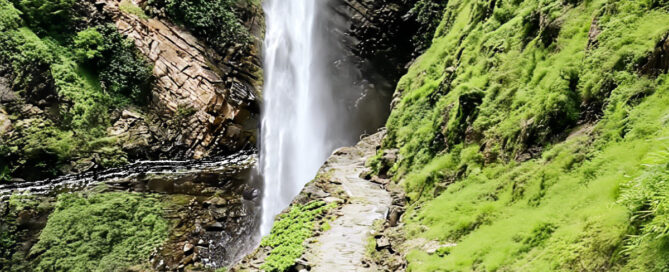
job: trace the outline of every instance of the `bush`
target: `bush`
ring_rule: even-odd
[[[303,254],[304,250],[303,242],[308,238],[312,236],[312,233],[316,226],[316,219],[333,206],[327,205],[321,201],[316,201],[303,205],[294,205],[289,212],[280,216],[272,228],[270,235],[262,239],[261,246],[267,246],[272,248],[269,254],[261,268],[265,271],[285,271],[294,264],[295,260]]]
[[[22,95],[29,101],[35,100],[39,97],[45,97],[53,91],[51,88],[53,80],[49,72],[50,66],[54,59],[52,52],[46,44],[30,30],[22,29],[6,31],[0,35],[0,63],[6,64],[9,69],[9,77],[11,80],[12,89]]]
[[[136,104],[143,105],[147,103],[152,77],[152,68],[148,63],[140,54],[132,41],[122,37],[114,25],[109,24],[95,27],[84,30],[78,33],[74,39],[73,45],[77,58],[81,63],[98,71],[102,88],[112,95],[127,97]]]
[[[100,60],[103,56],[103,52],[109,49],[110,46],[106,43],[105,44],[105,39],[100,32],[98,32],[96,28],[90,28],[77,33],[74,39],[74,51],[77,58],[80,62],[87,62],[96,61]]]
[[[235,43],[247,44],[251,40],[248,32],[241,24],[239,19],[235,14],[233,9],[234,5],[234,0],[214,0],[210,1],[198,0],[149,0],[147,4],[147,8],[154,11],[159,10],[164,10],[166,16],[177,23],[182,24],[189,29],[219,52],[224,52],[227,47]]]
[[[666,249],[669,244],[669,162],[669,148],[656,152],[655,161],[646,165],[646,171],[639,177],[630,181],[623,186],[620,202],[628,207],[631,213],[630,221],[631,232],[626,241],[624,253],[630,258],[628,268],[650,271],[660,271],[669,265],[669,250]]]
[[[76,0],[12,0],[15,6],[19,8],[23,12],[26,23],[30,26],[48,31],[61,31],[69,27],[69,22],[71,21],[71,17]]]

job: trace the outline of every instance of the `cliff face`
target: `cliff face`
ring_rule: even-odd
[[[144,117],[129,113],[122,116],[110,131],[111,135],[117,136],[126,141],[123,148],[140,156],[144,152],[161,157],[201,158],[213,155],[231,153],[245,147],[253,147],[255,143],[256,118],[259,113],[259,95],[262,84],[259,52],[257,44],[246,46],[239,44],[232,47],[222,56],[185,30],[166,21],[153,18],[144,19],[136,15],[120,11],[118,7],[119,2],[109,1],[104,7],[105,11],[111,14],[120,32],[133,40],[138,49],[154,63],[153,74],[156,79],[154,85],[149,113],[154,114],[157,120],[148,120]],[[258,7],[250,7],[254,17],[250,17],[245,23],[249,29],[257,35],[261,35],[262,25],[262,14]]]

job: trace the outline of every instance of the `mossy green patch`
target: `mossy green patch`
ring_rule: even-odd
[[[130,265],[146,263],[152,250],[161,244],[166,240],[168,231],[168,223],[163,217],[163,211],[162,204],[155,196],[129,193],[107,193],[87,195],[77,193],[60,195],[54,211],[49,217],[48,223],[39,237],[39,241],[31,250],[31,254],[36,255],[35,266],[35,271],[122,271]]]
[[[303,205],[293,205],[289,212],[281,215],[279,217],[272,228],[270,235],[262,239],[261,246],[271,247],[269,254],[261,268],[266,271],[285,271],[293,265],[297,259],[301,257],[305,249],[303,244],[305,240],[312,236],[313,231],[319,226],[317,219],[329,209],[335,204],[327,205],[322,201],[316,201]]]
[[[420,238],[456,244],[443,254],[430,254],[414,248],[407,256],[410,271],[573,271],[618,270],[655,271],[666,266],[667,253],[665,213],[662,203],[665,199],[666,161],[647,163],[650,158],[665,157],[668,142],[669,90],[665,68],[647,69],[657,45],[669,33],[669,15],[666,4],[637,1],[545,1],[541,0],[509,1],[450,0],[430,47],[412,66],[396,87],[401,96],[387,123],[388,133],[383,145],[384,149],[398,148],[400,160],[393,166],[382,166],[381,153],[369,163],[374,169],[389,168],[396,181],[404,184],[410,203],[405,219],[408,239]]]

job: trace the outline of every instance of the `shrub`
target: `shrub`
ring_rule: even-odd
[[[25,21],[29,26],[49,31],[58,31],[68,28],[71,17],[76,0],[12,0],[15,6],[19,8],[23,12]]]
[[[110,45],[106,43],[105,39],[100,32],[98,32],[96,28],[89,28],[82,31],[77,34],[74,39],[74,51],[76,56],[79,61],[84,62],[97,61],[103,57],[103,52],[109,49]]]
[[[250,35],[241,23],[234,11],[234,0],[214,0],[210,1],[198,0],[149,0],[146,7],[150,10],[164,10],[166,16],[177,23],[182,24],[189,29],[219,52],[224,52],[227,47],[235,43],[246,44],[250,41]]]
[[[303,205],[294,205],[289,212],[280,216],[272,228],[270,235],[262,239],[261,246],[267,246],[272,248],[269,254],[261,268],[266,271],[285,271],[294,264],[295,260],[303,254],[304,250],[303,242],[308,238],[312,236],[312,233],[316,226],[317,221],[315,219],[323,214],[326,210],[332,208],[321,201],[316,201]]]
[[[53,81],[49,72],[49,68],[54,59],[50,49],[42,40],[29,30],[24,29],[5,31],[0,37],[0,61],[7,64],[11,70],[10,71],[11,84],[13,89],[21,94],[25,95],[29,99],[45,92],[49,92],[50,82]]]
[[[108,24],[87,29],[80,32],[76,35],[73,42],[74,50],[80,62],[99,71],[99,76],[102,88],[111,94],[128,98],[135,103],[140,105],[147,104],[152,77],[152,68],[148,63],[140,54],[131,40],[123,38],[114,25]]]

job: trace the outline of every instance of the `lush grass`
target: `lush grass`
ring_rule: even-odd
[[[398,85],[401,100],[391,114],[384,148],[399,148],[400,160],[390,168],[395,180],[404,184],[411,204],[405,217],[408,239],[421,238],[456,244],[430,255],[416,247],[407,256],[411,271],[549,271],[553,270],[582,271],[607,270],[656,271],[667,267],[668,248],[665,199],[669,191],[666,186],[667,148],[669,144],[669,83],[666,76],[642,75],[640,71],[658,42],[669,30],[669,14],[665,3],[649,1],[497,1],[493,7],[486,1],[461,0],[449,2],[430,49],[416,61]],[[600,33],[593,45],[588,37],[594,17]],[[378,170],[383,167],[379,156],[370,163]],[[436,187],[448,189],[435,194]]]
[[[49,221],[39,237],[39,241],[31,250],[32,254],[37,255],[35,271],[124,271],[129,266],[146,262],[152,250],[167,239],[168,223],[163,217],[163,209],[158,199],[154,196],[128,193],[104,193],[91,195],[75,194],[66,194],[60,195],[54,211],[49,217]]]
[[[306,239],[312,236],[313,232],[318,225],[316,219],[324,214],[324,213],[333,206],[327,205],[321,201],[317,201],[302,205],[294,205],[288,213],[281,215],[275,223],[269,235],[262,239],[261,246],[271,247],[269,254],[261,268],[266,271],[285,271],[295,264],[296,259],[301,257],[305,249],[303,244]]]

